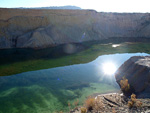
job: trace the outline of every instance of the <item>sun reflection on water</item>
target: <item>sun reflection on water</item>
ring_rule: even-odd
[[[113,44],[112,47],[115,48],[121,46],[121,44]]]
[[[109,75],[109,76],[113,75],[116,71],[117,69],[116,65],[112,62],[106,62],[102,64],[102,71],[103,71],[105,75]]]

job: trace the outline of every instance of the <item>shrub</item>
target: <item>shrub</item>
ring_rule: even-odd
[[[87,111],[88,110],[84,107],[81,107],[81,113],[86,113]]]
[[[138,101],[137,102],[136,96],[137,95],[133,94],[131,96],[131,101],[128,101],[128,107],[131,108],[135,106],[136,107],[141,107],[142,106],[142,102]]]
[[[128,107],[131,108],[133,107],[134,103],[132,101],[128,101]]]
[[[95,103],[93,109],[95,112],[102,111],[104,110],[104,106],[103,102],[101,98],[97,98],[95,101]]]
[[[123,78],[120,82],[121,90],[127,92],[129,91],[130,87],[129,83],[128,82],[128,78],[127,80],[124,76]]]
[[[85,105],[88,111],[94,110],[92,111],[96,112],[104,110],[104,105],[102,99],[100,98],[95,99],[95,98],[90,97],[85,101]]]
[[[136,96],[137,95],[133,94],[131,96],[131,101],[134,103],[136,103]]]
[[[138,101],[136,103],[136,107],[141,107],[142,106],[142,102]]]
[[[85,105],[87,109],[91,111],[92,110],[93,110],[95,103],[95,98],[91,97],[90,97],[85,101]]]

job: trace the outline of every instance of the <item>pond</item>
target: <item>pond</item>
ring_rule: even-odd
[[[104,55],[100,56],[93,61],[88,63],[82,64],[73,65],[46,69],[35,71],[31,71],[18,74],[9,76],[0,76],[0,113],[51,113],[61,111],[65,112],[69,110],[68,103],[71,103],[71,107],[73,108],[78,105],[83,104],[84,100],[89,96],[93,94],[102,93],[115,92],[119,91],[119,87],[116,82],[113,71],[116,69],[128,59],[133,56],[143,56],[150,55],[145,53],[125,53],[121,54],[116,54]],[[116,67],[111,73],[107,73],[107,71],[110,72],[112,68],[104,64],[110,64]]]

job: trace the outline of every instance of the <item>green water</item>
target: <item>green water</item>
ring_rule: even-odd
[[[62,48],[62,46],[55,48],[50,48],[38,50],[28,49],[20,49],[0,50],[1,55],[0,56],[0,113],[50,113],[57,112],[61,111],[66,112],[70,109],[80,105],[83,105],[86,98],[91,95],[95,93],[100,93],[115,92],[119,90],[119,88],[115,81],[114,75],[108,76],[103,73],[102,68],[102,64],[108,61],[113,61],[117,68],[125,61],[132,56],[137,55],[143,55],[141,56],[149,55],[150,51],[150,43],[119,43],[120,45],[116,47],[113,47],[114,44],[110,43],[111,44],[94,44],[87,48],[85,45],[80,46],[74,46],[77,48],[81,48],[80,50],[72,54],[65,53]],[[74,105],[74,101],[79,101],[78,105]],[[71,103],[71,108],[68,107],[68,103]],[[87,49],[82,49],[83,46]],[[121,54],[115,54],[117,53],[123,53]]]
[[[76,52],[72,54],[65,53],[63,47],[64,49],[63,45],[56,48],[48,48],[39,50],[27,49],[14,49],[4,50],[0,50],[0,76],[3,76],[15,74],[23,72],[32,71],[34,70],[45,69],[56,67],[71,65],[75,64],[86,63],[90,62],[97,58],[98,56],[107,54],[124,53],[134,53],[141,52],[150,53],[150,43],[118,43],[122,45],[115,48],[111,46],[113,45],[112,43],[106,44],[92,44],[87,43],[79,45],[74,45],[76,49],[77,48],[78,48]]]
[[[117,68],[125,61],[131,57],[136,55],[137,56],[141,55],[143,56],[148,55],[150,54],[142,53],[135,53],[131,54],[125,53],[124,54],[120,54],[104,55],[98,57],[98,58],[91,62],[83,64],[72,65],[68,66],[57,67],[57,68],[46,69],[35,71],[31,71],[14,75],[8,76],[1,76],[0,79],[0,113],[50,113],[62,111],[65,112],[69,111],[68,102],[71,103],[71,108],[75,108],[74,102],[78,100],[79,102],[77,106],[82,105],[87,97],[95,93],[101,93],[114,92],[119,90],[119,88],[117,84],[113,75],[112,73],[112,76],[104,74],[103,70],[102,69],[102,64],[108,61],[113,61]]]

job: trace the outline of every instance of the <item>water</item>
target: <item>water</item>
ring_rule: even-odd
[[[91,62],[84,64],[73,65],[54,68],[27,72],[9,76],[1,76],[0,79],[0,113],[51,113],[61,111],[69,111],[68,102],[71,103],[71,108],[75,107],[74,102],[75,101],[79,100],[79,104],[83,104],[84,101],[86,97],[93,94],[94,93],[104,93],[117,91],[120,89],[115,81],[115,78],[113,74],[108,76],[109,75],[104,74],[103,70],[102,69],[102,65],[106,62],[113,62],[116,66],[117,68],[122,64],[128,59],[133,56],[145,56],[150,54],[142,53],[135,53],[131,54],[125,53],[123,54],[116,54],[99,56],[98,58]]]

